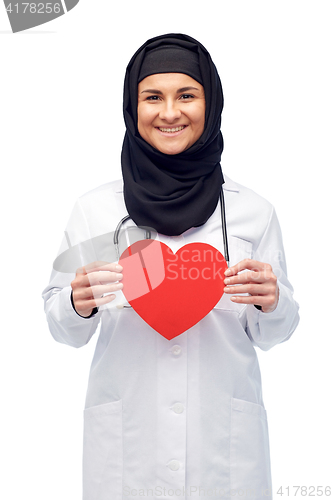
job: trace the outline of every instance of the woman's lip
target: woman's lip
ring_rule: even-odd
[[[179,126],[167,127],[155,127],[158,132],[162,135],[168,137],[174,137],[179,135],[186,129],[188,125],[177,125]],[[180,130],[173,132],[162,131],[161,128],[166,129],[171,129],[169,130],[175,129],[180,127],[185,127]]]

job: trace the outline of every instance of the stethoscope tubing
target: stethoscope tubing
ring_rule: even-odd
[[[229,255],[228,242],[226,226],[225,203],[223,189],[223,187],[220,192],[220,197],[221,217],[221,221],[223,237],[224,249],[224,256],[229,268]]]
[[[221,223],[222,229],[224,248],[224,256],[226,261],[229,267],[229,255],[227,233],[226,226],[225,203],[223,189],[223,187],[220,192]],[[128,215],[120,220],[115,230],[113,240],[117,255],[119,260],[120,257],[119,252],[119,234],[122,226],[126,221],[132,218]],[[145,239],[151,239],[151,230],[147,227],[142,227],[145,231]]]

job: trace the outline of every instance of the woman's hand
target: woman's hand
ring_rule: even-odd
[[[121,273],[123,269],[119,264],[96,261],[77,270],[75,279],[71,282],[73,303],[76,311],[81,316],[86,317],[90,316],[94,308],[111,302],[116,297],[113,293],[104,297],[104,294],[116,291],[122,289],[123,284],[118,282],[124,277]]]
[[[279,289],[277,283],[277,278],[273,272],[271,265],[250,259],[245,259],[226,270],[225,274],[226,278],[224,281],[226,285],[224,292],[229,294],[248,293],[248,296],[243,296],[233,295],[230,299],[234,302],[242,304],[251,304],[261,306],[263,312],[272,312],[277,306],[279,298]]]

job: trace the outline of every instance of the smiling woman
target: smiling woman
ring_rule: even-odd
[[[123,106],[126,129],[121,158],[123,179],[94,189],[79,199],[65,232],[69,255],[76,247],[82,260],[71,275],[54,270],[49,286],[44,290],[45,308],[51,332],[56,340],[77,347],[87,343],[102,322],[90,373],[84,422],[83,500],[112,500],[133,499],[147,492],[155,500],[161,497],[170,500],[176,496],[199,498],[214,491],[227,500],[251,495],[252,500],[272,499],[267,419],[262,396],[260,371],[255,347],[267,350],[290,337],[298,324],[298,310],[287,275],[280,228],[272,205],[254,192],[224,177],[221,167],[223,140],[220,128],[223,105],[223,91],[218,72],[207,51],[200,43],[187,35],[169,34],[150,39],[134,54],[126,69]],[[102,251],[94,244],[97,236],[118,233],[121,226],[127,243],[118,262],[104,262],[113,238],[106,239]],[[84,249],[87,244],[96,261],[84,261]],[[141,237],[133,244],[129,218]],[[156,240],[142,237],[155,228]],[[223,255],[223,241],[229,239],[229,250]],[[230,268],[225,271],[230,253]],[[129,283],[133,293],[131,298],[128,292]]]
[[[215,66],[205,48],[190,42],[191,38],[181,39],[184,35],[175,35],[175,39],[164,37],[158,37],[140,48],[128,64],[124,85],[124,115],[126,130],[122,153],[122,166],[125,204],[131,217],[137,225],[149,226],[166,235],[179,235],[188,229],[205,223],[216,207],[220,196],[223,179],[220,163],[223,146],[223,139],[221,131],[221,115],[223,107],[223,97],[222,86]]]
[[[180,73],[164,73],[147,76],[138,84],[138,130],[142,138],[156,149],[166,154],[173,155],[181,153],[193,145],[202,135],[205,123],[205,98],[203,86],[188,75]]]

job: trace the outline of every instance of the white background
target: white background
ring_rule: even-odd
[[[332,34],[333,4],[329,1],[281,0],[161,2],[82,0],[73,10],[53,22],[13,35],[2,2],[0,6],[0,42],[1,64],[0,94],[1,228],[1,304],[2,308],[1,339],[1,475],[0,496],[6,500],[30,498],[37,500],[80,500],[83,409],[90,364],[96,340],[78,350],[56,343],[49,334],[40,294],[47,283],[69,214],[77,197],[96,186],[120,177],[120,155],[124,129],[122,114],[122,90],[125,67],[133,53],[148,38],[168,32],[182,32],[197,38],[207,47],[220,73],[225,97],[222,125],[225,147],[222,158],[222,169],[234,180],[254,189],[274,204],[282,226],[290,279],[301,307],[301,323],[291,339],[268,352],[258,352],[262,371],[265,407],[268,411],[274,492],[282,485],[284,498],[288,498],[287,486],[332,486],[332,325],[329,315],[332,308],[331,223],[332,207],[332,121],[333,109]],[[289,489],[289,497],[294,496],[296,490]]]

